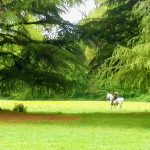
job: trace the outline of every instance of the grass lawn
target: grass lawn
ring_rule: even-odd
[[[66,116],[72,117],[76,117],[79,119],[71,120],[61,120],[38,121],[34,120],[24,121],[4,121],[6,120],[0,121],[0,149],[3,150],[69,150],[150,150],[150,103],[134,102],[125,102],[123,110],[110,110],[109,103],[105,102],[91,101],[55,101],[51,102],[47,101],[21,101],[24,105],[28,107],[28,112],[30,113],[43,114],[47,116],[53,116],[57,114],[60,118]],[[0,100],[0,108],[12,109],[15,103],[21,103],[17,101],[6,101]],[[1,112],[0,115],[4,115]]]

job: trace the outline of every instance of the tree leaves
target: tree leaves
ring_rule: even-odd
[[[74,1],[65,1],[62,5],[62,1],[36,0],[21,1],[15,0],[11,1],[3,1],[0,5],[1,14],[0,25],[0,59],[1,57],[0,66],[0,86],[7,87],[13,86],[17,89],[18,84],[18,87],[28,85],[32,88],[38,87],[43,88],[47,88],[52,89],[56,91],[61,91],[69,88],[67,87],[72,87],[75,78],[70,78],[75,70],[79,70],[84,67],[84,55],[80,48],[79,41],[79,34],[77,26],[63,20],[60,15],[63,11],[64,3],[69,4],[74,3]],[[55,36],[49,36],[54,33],[54,29],[57,29]]]
[[[105,0],[103,1],[102,1],[100,6],[91,14],[87,20],[83,21],[83,26],[82,24],[83,30],[83,34],[82,36],[85,41],[88,45],[93,46],[97,49],[97,53],[91,62],[91,71],[96,71],[99,67],[107,58],[111,57],[112,53],[117,46],[118,44],[126,47],[128,45],[129,47],[129,43],[128,41],[138,36],[140,31],[139,26],[140,18],[137,18],[133,15],[132,10],[135,5],[138,1],[139,0],[118,0],[114,1],[110,0]],[[132,46],[131,44],[130,47]]]
[[[138,25],[139,31],[139,35],[129,39],[127,47],[119,45],[115,50],[113,53],[112,57],[106,60],[104,64],[102,65],[98,76],[104,81],[107,86],[116,85],[114,86],[119,86],[121,85],[127,88],[131,88],[143,90],[148,91],[150,87],[149,88],[150,82],[150,59],[149,61],[150,55],[150,39],[148,33],[150,32],[149,23],[149,19],[150,17],[146,14],[150,14],[150,10],[145,8],[147,11],[138,15],[137,14],[143,7],[147,7],[147,1],[140,1],[140,2],[136,4],[132,10],[133,16],[134,14],[136,18],[141,20]],[[130,43],[132,40],[132,44]]]

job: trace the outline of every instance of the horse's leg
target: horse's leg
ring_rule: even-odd
[[[121,102],[120,105],[120,109],[122,109],[122,106],[123,102]]]
[[[112,100],[110,103],[111,110],[112,110],[113,104]]]
[[[121,103],[119,107],[121,111],[122,108],[122,104]]]
[[[117,102],[115,101],[114,100],[113,104],[116,110],[117,106],[116,108],[117,105]]]
[[[110,106],[111,104],[111,109],[112,111],[113,104],[111,102]]]

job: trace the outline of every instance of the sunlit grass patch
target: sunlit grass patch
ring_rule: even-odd
[[[39,112],[52,113],[56,112],[67,113],[81,113],[98,112],[110,112],[114,111],[125,112],[150,112],[150,103],[148,102],[126,102],[123,104],[123,108],[122,110],[116,109],[110,110],[110,105],[108,101],[5,101],[1,100],[0,103],[0,107],[3,108],[12,109],[16,103],[20,104],[21,103],[28,107],[28,111],[31,112]]]

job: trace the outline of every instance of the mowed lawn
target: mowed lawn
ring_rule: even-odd
[[[42,114],[48,116],[54,117],[59,116],[59,119],[40,121],[35,120],[21,121],[6,121],[5,119],[0,121],[0,150],[66,150],[150,150],[150,103],[138,102],[125,102],[123,110],[110,110],[109,104],[108,102],[92,101],[19,101],[6,101],[0,100],[0,107],[4,109],[11,109],[14,107],[14,103],[22,103],[28,107],[28,112],[33,115]],[[75,117],[75,119],[63,119],[64,116]],[[0,113],[1,117],[4,113]]]

